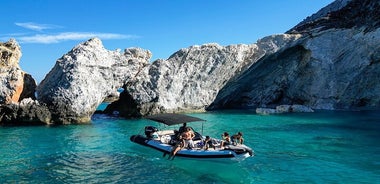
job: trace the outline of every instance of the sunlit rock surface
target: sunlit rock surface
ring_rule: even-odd
[[[30,98],[28,97],[34,98],[34,94],[36,86],[36,82],[30,75],[26,73],[21,69],[19,65],[19,61],[22,55],[21,53],[21,49],[17,42],[13,38],[7,42],[1,43],[0,41],[0,104],[9,104],[13,102],[18,102],[24,98]]]
[[[9,123],[18,118],[24,121],[38,121],[48,124],[87,123],[98,106],[107,98],[114,97],[112,101],[119,98],[105,109],[106,113],[128,117],[168,112],[187,112],[220,109],[270,107],[278,107],[278,109],[258,108],[258,112],[303,112],[315,109],[378,109],[380,105],[380,67],[380,33],[379,29],[380,21],[380,2],[367,0],[337,0],[317,13],[307,18],[284,34],[273,35],[260,39],[256,43],[222,46],[215,44],[207,44],[181,49],[167,59],[161,59],[148,63],[151,55],[149,51],[138,48],[129,48],[123,52],[106,50],[99,39],[95,38],[78,45],[59,59],[54,67],[37,88],[38,101],[31,99],[20,100],[29,96],[33,97],[33,90],[25,90],[25,84],[35,81],[20,70],[17,63],[21,54],[19,47],[13,40],[1,46],[1,59],[0,78],[2,83],[0,99],[1,103],[10,105],[1,107],[1,118]],[[125,88],[119,96],[116,91],[121,88]]]
[[[292,29],[288,33],[300,34],[304,35],[288,46],[281,49],[277,52],[261,58],[245,72],[227,83],[217,96],[210,109],[241,108],[250,108],[288,104],[301,104],[316,109],[378,109],[380,105],[380,44],[380,16],[379,12],[380,6],[380,1],[360,0],[338,1],[328,7],[323,9],[314,16],[307,19]],[[325,12],[330,9],[335,11]]]
[[[113,51],[106,50],[99,39],[94,38],[75,47],[69,52],[57,60],[56,64],[37,88],[38,101],[47,105],[52,114],[52,121],[59,124],[76,123],[85,123],[89,122],[92,115],[95,111],[99,104],[103,102],[105,98],[114,93],[128,81],[134,78],[148,62],[151,56],[149,51],[137,48],[126,49],[125,52]]]
[[[217,44],[208,44],[181,49],[166,60],[158,60],[154,62],[148,67],[143,70],[135,79],[127,83],[125,90],[121,95],[120,101],[114,103],[108,107],[106,111],[110,113],[116,111],[123,116],[139,116],[143,115],[167,112],[181,112],[204,111],[207,106],[212,103],[219,91],[229,80],[247,69],[260,58],[269,53],[273,53],[286,45],[291,41],[297,39],[298,35],[275,35],[259,40],[257,44],[246,45],[242,44],[237,45],[221,46]]]

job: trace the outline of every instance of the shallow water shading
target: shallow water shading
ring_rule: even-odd
[[[0,127],[1,140],[0,145],[0,183],[82,183],[86,182],[95,183],[254,183],[380,183],[380,114],[374,111],[360,112],[334,112],[324,111],[313,113],[303,113],[262,116],[250,111],[218,111],[205,113],[190,114],[208,120],[203,126],[205,135],[219,137],[222,132],[227,131],[231,134],[242,130],[247,145],[255,150],[256,156],[240,162],[226,162],[204,161],[176,158],[172,161],[168,161],[158,152],[130,142],[129,138],[132,134],[141,133],[144,126],[149,125],[161,126],[146,119],[127,120],[98,115],[94,116],[92,124],[86,125],[53,126]],[[201,130],[201,124],[191,124],[196,130]]]

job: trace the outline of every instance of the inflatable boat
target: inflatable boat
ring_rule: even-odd
[[[183,157],[199,159],[215,159],[226,158],[239,161],[254,155],[253,150],[249,147],[243,144],[234,144],[226,145],[222,147],[220,145],[222,140],[213,138],[211,138],[211,146],[205,147],[205,137],[196,131],[193,130],[195,136],[193,139],[193,147],[189,147],[180,149],[175,155],[175,157]],[[153,126],[146,126],[144,130],[144,135],[132,135],[130,138],[131,141],[140,145],[148,147],[162,152],[164,156],[172,154],[175,147],[180,140],[178,140],[178,131],[174,129],[160,130]],[[198,118],[181,114],[159,114],[146,117],[146,118],[169,126],[186,123],[193,122],[204,122],[205,120]],[[173,155],[168,158],[174,159]]]

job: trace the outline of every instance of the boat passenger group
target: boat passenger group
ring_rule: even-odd
[[[194,144],[193,140],[196,136],[192,128],[191,127],[187,127],[186,123],[182,123],[184,124],[179,128],[179,130],[175,132],[175,136],[177,139],[176,143],[170,153],[170,155],[168,159],[174,159],[175,156],[178,151],[184,148],[188,149],[192,149],[196,147]],[[206,136],[205,140],[201,142],[199,142],[197,146],[202,148],[201,149],[207,150],[210,148],[223,150],[225,146],[243,144],[244,140],[243,138],[243,134],[240,132],[231,136],[230,136],[228,132],[224,132],[222,135],[222,139],[219,143],[214,139],[209,136]],[[164,156],[166,155],[165,153]]]

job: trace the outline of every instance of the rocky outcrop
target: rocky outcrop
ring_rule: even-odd
[[[301,113],[308,112],[314,112],[314,110],[309,107],[302,105],[280,105],[275,108],[276,109],[270,108],[256,108],[256,112],[257,114],[268,115],[272,114],[287,113],[297,112]]]
[[[139,116],[143,115],[167,112],[196,111],[203,111],[215,98],[220,89],[233,77],[245,70],[261,57],[269,53],[273,53],[285,46],[293,40],[297,39],[298,35],[275,35],[261,40],[256,44],[246,45],[242,44],[238,45],[232,45],[224,47],[217,44],[207,44],[199,46],[193,46],[185,49],[181,49],[166,60],[158,60],[142,71],[142,73],[132,81],[127,84],[120,100],[108,106],[106,110],[109,114],[116,111],[121,115],[128,116]]]
[[[0,106],[0,125],[34,125],[51,124],[51,114],[49,109],[44,104],[40,104],[39,102],[34,100],[30,98],[26,98],[21,101],[22,102],[17,103],[13,103],[5,105]]]
[[[158,60],[144,70],[142,74],[126,85],[122,100],[110,105],[107,112],[119,112],[123,115],[143,115],[155,113],[202,110],[207,109],[252,108],[285,104],[302,104],[317,109],[349,109],[359,107],[379,107],[379,98],[375,96],[379,88],[377,83],[369,82],[369,78],[377,78],[377,68],[379,35],[377,29],[379,25],[378,1],[338,0],[297,25],[285,34],[266,37],[260,40],[256,44],[221,47],[215,44],[209,44],[182,49],[166,60]],[[129,104],[128,108],[122,104]]]
[[[36,86],[35,80],[28,74],[21,70],[19,64],[19,60],[21,57],[21,51],[20,47],[17,42],[13,38],[7,42],[3,43],[0,42],[0,104],[9,104],[13,102],[18,102],[25,98],[30,98],[28,97],[34,98],[34,94]]]
[[[369,108],[380,108],[380,85],[379,81],[380,71],[380,32],[379,25],[380,15],[378,10],[380,2],[367,0],[363,1],[351,0],[339,4],[333,3],[333,12],[318,12],[320,17],[313,16],[292,29],[289,33],[303,33],[302,37],[273,54],[268,54],[260,59],[245,72],[228,83],[219,93],[210,109],[229,108],[251,108],[284,104],[301,104],[316,109],[346,109]],[[330,8],[326,7],[323,11]]]
[[[138,116],[157,113],[166,112],[191,111],[204,109],[214,98],[221,87],[237,72],[243,69],[243,66],[248,65],[255,47],[248,45],[237,45],[225,47],[215,44],[207,44],[200,46],[193,46],[189,48],[180,50],[174,54],[167,60],[158,60],[154,62],[148,67],[134,80],[129,82],[126,86],[121,99],[125,102],[133,101],[134,107],[130,109],[120,106],[112,111],[120,111],[120,114]],[[106,110],[108,111],[113,105]]]
[[[278,109],[261,109],[274,112],[307,111],[312,109],[337,109],[380,108],[380,46],[380,12],[380,1],[362,0],[338,0],[305,20],[284,34],[265,37],[254,44],[222,46],[215,44],[208,44],[181,49],[165,60],[157,60],[150,64],[151,52],[137,48],[126,49],[123,53],[106,50],[99,39],[94,38],[77,46],[57,61],[54,67],[37,88],[38,101],[27,99],[17,103],[22,99],[33,95],[33,79],[18,68],[18,61],[21,53],[17,44],[13,41],[0,45],[1,60],[0,77],[2,84],[0,84],[0,103],[9,105],[0,106],[0,122],[15,122],[19,120],[27,122],[40,122],[48,124],[87,123],[101,102],[110,97],[120,98],[105,109],[107,113],[130,117],[167,112],[191,111],[236,108],[278,107]],[[116,91],[121,87],[125,89],[119,96]]]
[[[287,32],[288,33],[298,33],[311,34],[331,29],[359,29],[364,28],[363,32],[370,32],[374,31],[379,28],[380,24],[380,14],[379,10],[380,6],[380,2],[377,0],[337,0],[332,3],[306,19]]]
[[[92,115],[95,111],[99,104],[103,102],[106,97],[114,93],[128,81],[132,80],[148,63],[151,56],[149,51],[137,48],[126,49],[124,53],[117,51],[110,51],[105,49],[99,39],[95,38],[78,45],[69,52],[57,60],[56,64],[37,88],[38,100],[39,102],[47,105],[52,115],[52,122],[56,124],[81,123],[85,123],[89,122]]]

